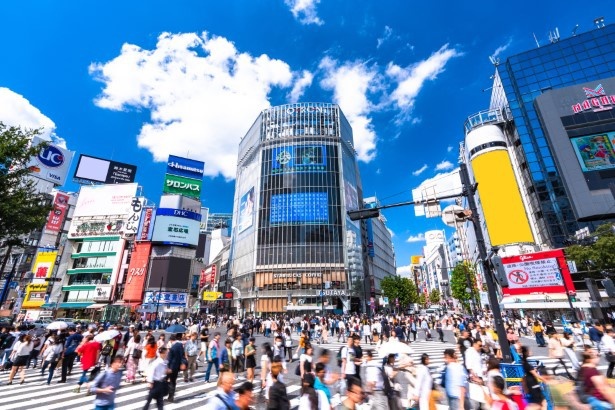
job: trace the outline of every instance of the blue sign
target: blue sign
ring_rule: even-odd
[[[199,221],[201,221],[202,215],[198,213],[186,210],[181,210],[169,208],[158,208],[156,211],[156,216],[170,216],[189,219]]]
[[[10,281],[9,287],[10,289],[14,289],[18,286],[18,282],[12,281],[11,283]]]
[[[185,158],[172,155],[169,155],[167,166],[167,174],[177,175],[189,178],[197,179],[202,180],[204,172],[204,162]]]
[[[52,168],[60,167],[64,162],[64,156],[61,150],[56,147],[52,145],[48,145],[38,156],[38,159],[46,166]]]
[[[156,303],[172,305],[185,305],[187,301],[187,293],[161,292],[156,291],[156,292],[151,291],[147,291],[145,294],[144,303],[149,304],[154,304]]]
[[[329,220],[328,209],[329,211],[328,198],[327,192],[306,192],[302,193],[280,194],[271,196],[270,209],[270,225],[297,224],[326,224]]]
[[[283,146],[272,148],[272,174],[303,172],[326,172],[326,147],[323,145],[312,146],[314,145],[299,145],[295,146]]]

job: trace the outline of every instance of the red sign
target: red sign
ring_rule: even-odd
[[[216,265],[212,265],[211,268],[210,279],[210,283],[213,285],[215,283],[216,271]]]
[[[591,88],[583,87],[587,99],[581,102],[572,105],[572,109],[575,114],[581,112],[589,110],[596,112],[610,110],[615,106],[615,95],[607,95],[602,85],[600,83],[597,87]]]
[[[142,301],[151,249],[151,242],[134,242],[134,250],[132,251],[131,258],[127,273],[123,299],[126,302],[140,302]]]
[[[207,279],[207,271],[206,269],[202,269],[200,274],[199,283],[199,289],[206,285]]]
[[[47,221],[46,228],[48,231],[61,232],[67,210],[68,206],[68,202],[70,197],[68,195],[57,192],[53,204],[53,208],[50,212]]]
[[[508,257],[503,257],[502,262],[507,275],[509,286],[501,288],[504,295],[525,295],[539,293],[549,294],[554,293],[565,293],[564,280],[566,284],[569,292],[574,292],[575,290],[562,248],[549,251],[539,252]]]
[[[143,241],[148,240],[149,236],[151,223],[153,212],[153,208],[150,207],[145,209],[143,216],[142,229],[141,228],[140,240]]]

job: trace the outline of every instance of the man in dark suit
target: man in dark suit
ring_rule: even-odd
[[[170,341],[172,344],[169,350],[168,359],[168,369],[170,370],[169,379],[169,394],[168,398],[169,402],[173,402],[176,388],[176,384],[182,361],[185,355],[183,345],[180,339],[182,338],[174,334],[170,336]]]

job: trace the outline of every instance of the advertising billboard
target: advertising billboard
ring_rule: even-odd
[[[298,145],[294,146],[288,146],[276,147],[272,149],[272,174],[303,172],[325,172],[326,168],[326,147],[323,145]]]
[[[580,165],[583,172],[588,172],[592,171],[610,169],[615,168],[615,152],[614,148],[615,142],[615,132],[607,132],[586,136],[569,138]]]
[[[202,180],[204,172],[204,162],[181,157],[173,155],[169,155],[166,173],[183,177]]]
[[[502,263],[506,272],[509,286],[501,288],[504,295],[525,295],[535,293],[565,293],[566,290],[562,281],[566,281],[567,288],[571,293],[575,290],[566,261],[563,250],[557,249],[554,250],[514,256],[502,258]]]
[[[143,210],[142,214],[138,232],[137,235],[137,240],[143,241],[147,241],[151,240],[152,229],[151,229],[153,221],[154,207],[147,207]]]
[[[152,237],[152,242],[156,242],[170,245],[189,246],[196,246],[198,243],[201,215],[197,213],[189,211],[165,208],[160,208],[156,210],[156,215]]]
[[[45,141],[48,144],[47,148],[41,150],[39,154],[31,159],[27,166],[35,177],[54,183],[56,185],[64,185],[74,154],[75,153],[60,147],[48,141],[35,136],[32,140],[32,145],[38,145]]]
[[[33,282],[42,282],[46,278],[50,278],[53,272],[57,256],[57,251],[53,251],[49,252],[38,252],[35,259],[32,269],[33,273]]]
[[[240,204],[239,216],[238,225],[238,232],[240,233],[251,227],[253,223],[254,211],[254,187],[253,187],[241,197]]]
[[[163,193],[172,194],[178,194],[194,198],[201,198],[202,179],[194,179],[172,174],[165,174]]]
[[[188,294],[184,293],[149,291],[145,293],[144,303],[153,304],[157,303],[170,305],[185,306],[188,300]]]
[[[145,197],[133,197],[131,204],[131,208],[130,213],[127,219],[126,226],[124,230],[124,235],[128,235],[132,236],[137,234],[140,224],[140,220],[142,216],[143,210],[143,206],[145,202]]]
[[[137,183],[130,183],[128,184],[100,185],[96,186],[82,186],[80,190],[73,217],[90,216],[104,216],[121,215],[127,218],[132,211],[132,202],[137,190]]]
[[[38,308],[42,306],[45,302],[46,293],[48,285],[47,283],[31,283],[25,286],[25,295],[21,308]]]
[[[67,211],[68,207],[68,203],[70,198],[68,195],[58,192],[56,192],[53,205],[53,209],[51,210],[47,219],[46,229],[47,231],[60,232],[62,228]]]
[[[147,277],[149,260],[152,244],[149,242],[135,242],[133,250],[128,268],[124,290],[123,300],[127,302],[141,302],[145,285],[145,281]]]
[[[272,195],[270,206],[270,225],[315,224],[319,224],[328,223],[329,218],[328,209],[328,196],[327,192],[306,192],[302,193],[296,193]]]
[[[192,278],[192,260],[173,256],[157,257],[151,259],[150,275],[148,285],[148,289],[158,289],[161,287],[167,290],[173,290],[184,291],[189,288]]]
[[[81,154],[75,171],[74,178],[100,183],[109,184],[131,183],[135,180],[137,169],[135,165],[128,164],[99,158]]]

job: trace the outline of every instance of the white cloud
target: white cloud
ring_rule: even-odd
[[[325,22],[319,18],[317,14],[316,7],[320,2],[320,0],[285,0],[285,4],[289,7],[293,15],[300,23],[305,25],[312,24],[321,25]]]
[[[66,149],[66,141],[55,134],[56,125],[52,120],[43,114],[25,98],[21,95],[5,87],[0,87],[0,121],[9,126],[17,126],[23,129],[37,129],[42,128],[40,137],[46,140],[51,141]]]
[[[436,165],[435,170],[438,171],[450,170],[450,169],[454,168],[454,163],[453,165],[450,161],[444,160]]]
[[[254,56],[237,50],[232,42],[225,38],[193,33],[172,34],[164,33],[159,36],[156,46],[153,50],[146,50],[131,44],[124,44],[119,55],[106,63],[95,63],[90,66],[90,73],[105,86],[95,102],[99,107],[113,110],[146,109],[151,110],[151,121],[143,126],[137,138],[139,146],[149,150],[156,161],[165,161],[169,153],[182,154],[189,150],[192,158],[205,161],[205,174],[209,176],[223,175],[227,180],[236,177],[237,145],[260,112],[270,106],[268,96],[273,87],[289,88],[293,82],[293,74],[288,64],[281,60],[273,59],[266,55]]]
[[[447,152],[449,153],[453,150],[453,146],[448,146],[447,148]]]
[[[382,37],[381,37],[377,39],[377,48],[381,48],[379,47],[385,42],[391,38],[393,31],[391,27],[387,26],[385,26],[384,31]]]
[[[399,276],[406,275],[410,275],[412,272],[412,266],[410,265],[407,265],[403,266],[398,266],[397,269],[397,275]]]
[[[333,90],[333,101],[338,104],[352,126],[353,132],[354,146],[358,154],[358,159],[367,162],[371,161],[375,156],[376,141],[377,137],[369,114],[375,108],[368,98],[368,93],[377,90],[377,81],[378,73],[377,68],[368,68],[365,62],[347,62],[341,65],[335,60],[325,56],[318,67],[323,70],[325,78],[320,83],[324,89]]]
[[[446,63],[452,58],[463,54],[453,48],[449,48],[449,44],[446,44],[428,58],[412,65],[406,68],[403,68],[391,62],[388,66],[386,70],[387,75],[398,82],[396,89],[391,94],[391,101],[396,104],[400,110],[407,112],[411,111],[414,105],[415,99],[427,80],[435,80],[439,74],[443,72]]]
[[[289,95],[289,99],[292,104],[298,102],[303,95],[306,88],[307,88],[312,84],[313,78],[313,74],[305,69],[299,78],[295,81],[295,83]]]
[[[406,239],[406,242],[410,243],[421,242],[425,241],[425,238],[423,233],[419,233],[418,235],[412,235]]]
[[[426,170],[428,169],[427,163],[426,165],[425,163],[422,167],[412,172],[412,175],[417,176],[421,174]]]
[[[506,44],[502,45],[497,48],[496,49],[492,55],[493,58],[497,57],[509,47],[512,43],[512,38],[509,38]]]

